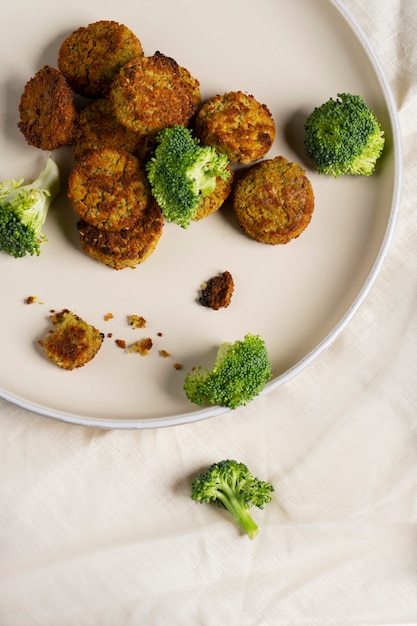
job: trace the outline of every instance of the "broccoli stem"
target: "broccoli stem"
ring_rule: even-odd
[[[218,492],[218,499],[228,511],[242,529],[249,537],[250,539],[254,539],[258,533],[258,527],[252,518],[244,501],[240,499],[235,494],[233,490],[226,487],[223,487],[221,491]]]
[[[25,189],[33,189],[48,190],[50,197],[48,204],[50,205],[60,191],[60,178],[58,166],[52,158],[48,157],[46,165],[44,169],[34,181],[24,186]]]

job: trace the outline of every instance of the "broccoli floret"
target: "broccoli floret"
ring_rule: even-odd
[[[264,340],[259,335],[246,334],[243,340],[238,340],[234,342],[225,342],[220,345],[215,362],[211,370],[200,366],[187,374],[184,383],[184,389],[187,396],[190,401],[199,405],[207,404],[218,405],[233,409],[254,399],[262,390],[272,375],[272,371],[269,357]]]
[[[27,254],[34,255],[40,255],[40,243],[45,242],[46,238],[41,231],[47,216],[50,205],[60,190],[60,176],[58,166],[52,158],[48,157],[46,167],[32,183],[23,185],[24,179],[0,181],[0,249],[16,258],[23,257]]]
[[[374,171],[376,162],[382,152],[384,145],[384,135],[374,114],[368,107],[360,96],[344,93],[339,93],[336,100],[332,98],[320,106],[315,108],[306,120],[305,127],[305,147],[307,155],[314,163],[319,173],[331,175],[336,178],[343,175],[359,175],[370,176]]]
[[[187,228],[195,216],[203,196],[208,196],[215,190],[217,177],[227,180],[231,174],[227,168],[229,164],[226,156],[217,153],[213,147],[200,145],[198,138],[194,137],[191,131],[183,126],[176,125],[172,127],[166,128],[159,132],[156,138],[156,146],[153,157],[146,164],[147,175],[153,195],[167,221],[176,223],[182,227]]]
[[[264,505],[271,501],[274,488],[270,483],[261,481],[252,475],[245,464],[232,460],[223,460],[210,466],[206,472],[199,475],[193,480],[191,495],[192,499],[201,503],[214,502],[220,506],[226,508],[250,539],[254,539],[258,533],[258,527],[249,513],[249,509],[253,506],[263,509]]]

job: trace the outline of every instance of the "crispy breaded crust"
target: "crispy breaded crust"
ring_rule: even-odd
[[[201,103],[199,83],[188,70],[178,65],[175,60],[158,52],[152,56],[145,56],[134,59],[124,65],[112,83],[109,95],[116,116],[120,123],[131,130],[146,135],[154,135],[165,127],[176,125],[186,125]]]
[[[240,91],[234,91],[212,97],[201,106],[196,115],[194,122],[196,134],[204,145],[211,145],[219,152],[225,154],[231,163],[237,163],[248,164],[264,157],[271,147],[274,140],[276,131],[274,119],[266,105],[260,103],[251,95],[247,95]]]
[[[145,158],[147,146],[147,138],[127,129],[119,123],[114,114],[112,105],[108,99],[102,98],[93,101],[83,108],[79,113],[72,145],[73,157],[78,160],[88,152],[105,148],[121,149],[135,155],[141,160]]]
[[[303,232],[310,222],[314,208],[314,196],[312,186],[304,171],[299,164],[290,162],[283,157],[279,156],[254,165],[236,183],[233,194],[233,208],[239,225],[246,234],[257,241],[268,244],[284,244],[297,237]]]
[[[149,204],[151,196],[150,188],[144,167],[136,157],[125,151],[108,148],[100,150],[89,152],[76,163],[69,177],[68,184],[68,196],[77,214],[85,221],[98,228],[109,230],[118,230],[134,228],[136,224]]]
[[[198,221],[217,211],[224,203],[231,193],[233,186],[233,172],[229,166],[228,169],[230,175],[226,181],[219,176],[216,180],[216,186],[213,192],[207,196],[202,196],[199,204],[197,212],[194,218],[194,221]]]
[[[47,358],[60,367],[67,370],[71,370],[82,367],[94,358],[102,344],[104,336],[99,330],[86,322],[77,315],[67,309],[63,309],[61,312],[51,315],[50,318],[54,326],[54,330],[47,334],[45,338],[38,343],[44,348]]]
[[[51,151],[57,148],[71,144],[75,129],[77,115],[73,99],[73,94],[62,73],[55,68],[45,65],[26,83],[19,105],[20,120],[18,126],[29,144],[38,148]]]
[[[230,304],[234,289],[234,281],[230,271],[224,271],[224,272],[209,279],[202,287],[202,288],[199,300],[200,304],[215,310],[228,307]]]
[[[155,249],[162,234],[163,224],[162,213],[156,202],[151,201],[141,218],[132,230],[108,231],[94,227],[83,220],[78,221],[77,226],[83,251],[92,258],[117,270],[129,267],[133,268],[147,259]]]
[[[111,82],[122,66],[134,57],[143,55],[142,44],[135,34],[126,26],[110,20],[101,20],[79,28],[69,35],[62,43],[58,55],[58,67],[66,78],[71,88],[77,93],[87,97],[102,97],[108,93]]]

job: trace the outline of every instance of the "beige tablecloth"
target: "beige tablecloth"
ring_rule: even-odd
[[[28,412],[0,399],[0,625],[5,626],[175,626],[179,625],[230,626],[309,626],[417,623],[417,171],[417,13],[415,0],[346,0],[346,4],[372,43],[388,79],[398,108],[403,139],[404,183],[400,211],[391,246],[373,288],[351,322],[332,345],[296,377],[272,393],[237,411],[189,425],[142,431],[102,431],[64,424]],[[261,531],[254,542],[243,536],[220,509],[196,504],[189,498],[191,476],[212,462],[230,456],[244,461],[259,477],[274,482],[276,499],[262,511],[253,512]]]

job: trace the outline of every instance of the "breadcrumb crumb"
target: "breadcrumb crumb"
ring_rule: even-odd
[[[152,339],[149,337],[137,341],[128,348],[129,353],[137,353],[143,356],[147,355],[151,349],[153,345]]]
[[[128,315],[128,319],[129,325],[133,328],[137,329],[138,328],[145,328],[147,323],[145,318],[141,316],[134,314],[130,315]]]

